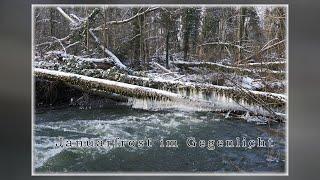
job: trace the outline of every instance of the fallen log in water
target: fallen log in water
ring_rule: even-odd
[[[286,95],[282,94],[249,90],[240,91],[235,87],[231,87],[208,84],[201,83],[185,82],[170,80],[158,79],[154,79],[145,77],[141,77],[129,75],[118,73],[112,73],[111,76],[100,77],[103,78],[107,78],[116,81],[148,87],[174,92],[180,93],[187,96],[192,96],[192,94],[198,94],[206,96],[222,96],[233,100],[238,103],[243,102],[247,104],[254,105],[260,105],[251,97],[247,94],[252,94],[258,98],[262,99],[266,103],[271,107],[285,107],[287,100]],[[94,73],[97,74],[103,74],[101,73]]]
[[[201,107],[209,109],[213,109],[214,103],[208,101],[195,99],[183,96],[179,94],[174,93],[162,90],[125,83],[108,80],[90,77],[87,76],[46,69],[34,68],[34,74],[36,78],[43,79],[51,81],[60,81],[65,83],[70,86],[75,87],[84,91],[95,92],[93,93],[99,92],[101,96],[104,92],[107,96],[111,93],[115,93],[124,96],[138,98],[143,99],[148,98],[152,100],[161,101],[171,101],[185,103],[187,104],[191,102],[193,107]]]
[[[136,98],[144,97],[160,99],[165,99],[172,100],[180,98],[184,98],[180,95],[166,91],[145,87],[119,82],[109,80],[90,77],[76,74],[63,72],[52,70],[45,69],[35,68],[34,73],[37,78],[56,81],[56,80],[61,81],[68,84],[73,86],[77,86],[82,89],[85,90],[91,89],[96,90],[109,92],[113,92],[119,94],[131,97],[138,97]]]
[[[222,106],[218,104],[218,101],[224,101],[226,97],[224,96],[229,96],[229,98],[235,98],[236,90],[230,87],[214,86],[210,86],[210,88],[215,88],[215,93],[221,94],[222,99],[215,99],[215,102],[197,98],[185,96],[180,94],[174,93],[168,91],[151,88],[120,82],[97,78],[81,75],[52,70],[36,68],[34,70],[34,74],[36,78],[52,81],[59,81],[64,83],[70,86],[75,87],[84,91],[91,92],[99,92],[100,95],[106,94],[107,96],[111,93],[115,93],[124,96],[142,99],[137,101],[143,106],[146,104],[145,100],[148,99],[152,102],[154,101],[158,101],[160,105],[167,105],[165,101],[170,101],[174,103],[168,107],[174,107],[178,106],[195,110],[199,110],[214,111],[226,109],[237,109],[241,110],[245,109],[256,114],[268,115],[268,112],[267,112],[258,106],[251,108],[251,110],[249,106],[244,107],[243,105],[233,103]],[[261,97],[275,98],[277,97],[279,101],[284,101],[285,97],[274,95],[271,93],[269,93],[250,91]],[[233,95],[229,94],[227,93],[233,93]],[[228,103],[229,99],[225,102]]]
[[[211,69],[219,72],[228,73],[236,73],[240,75],[246,75],[252,77],[256,77],[259,75],[265,76],[270,75],[275,76],[275,77],[280,79],[284,79],[286,74],[282,71],[275,71],[264,68],[264,69],[255,70],[247,69],[248,68],[229,66],[217,63],[209,62],[192,62],[180,61],[176,61],[171,63],[174,64],[174,65],[185,68],[194,67],[199,67]]]

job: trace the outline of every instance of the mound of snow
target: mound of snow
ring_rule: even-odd
[[[241,83],[242,87],[243,87],[250,90],[256,90],[261,89],[263,88],[263,84],[260,82],[249,77],[243,77],[242,80],[242,85]]]

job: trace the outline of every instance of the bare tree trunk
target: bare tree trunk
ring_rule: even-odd
[[[189,10],[185,10],[184,28],[183,41],[183,47],[184,57],[183,55],[184,60],[187,60],[188,56],[189,46],[189,38],[191,29],[190,26],[190,17],[189,12],[190,14]]]
[[[240,7],[239,18],[239,24],[238,37],[239,45],[241,48],[243,39],[244,31],[244,24],[245,20],[246,8],[244,7]],[[243,49],[239,48],[238,49],[237,65],[241,60],[243,55],[242,54],[242,50]]]
[[[169,66],[169,47],[170,49],[169,45],[170,31],[170,29],[165,30],[167,31],[166,34],[166,67],[168,70]]]
[[[148,38],[148,33],[146,32],[147,30],[147,23],[146,14],[143,15],[144,23],[142,24],[144,24],[143,28],[145,32],[144,34],[143,47],[144,47],[143,50],[144,55],[145,63],[148,64],[148,51],[147,49],[148,47],[146,39]]]
[[[106,20],[107,14],[106,9],[107,8],[103,7],[104,16],[103,29],[104,27],[103,32],[104,47],[107,48],[108,48],[107,44],[106,31]]]
[[[140,25],[139,27],[140,22],[140,18],[138,17],[139,18],[135,18],[133,22],[133,35],[135,38],[133,40],[133,58],[136,62],[133,63],[135,68],[138,65],[140,65],[139,59],[140,57],[140,50],[139,52],[140,44],[140,37],[138,36],[141,36],[140,31]],[[140,11],[136,8],[134,8],[133,11],[134,13],[138,14],[139,12]]]
[[[50,36],[55,37],[54,25],[53,21],[54,17],[54,9],[50,8],[49,10],[50,14]]]
[[[89,53],[89,24],[87,24],[86,29],[86,52]],[[87,17],[88,15],[88,11],[87,7],[85,7],[86,15]]]
[[[189,30],[185,30],[184,36],[183,47],[184,57],[183,55],[184,60],[187,60],[188,56],[189,46]]]

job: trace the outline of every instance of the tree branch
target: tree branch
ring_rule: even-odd
[[[146,14],[156,10],[160,8],[159,7],[155,7],[153,8],[149,8],[146,10],[142,12],[138,13],[131,17],[130,18],[118,21],[118,20],[106,22],[106,25],[115,25],[127,23],[133,20],[138,17]],[[103,30],[103,29],[100,25],[99,27],[92,29],[95,31]]]
[[[239,61],[239,63],[250,60],[251,59],[265,52],[270,49],[274,48],[280,45],[286,41],[284,40],[282,40],[274,44],[261,49],[261,50],[252,55],[248,57],[243,60]]]

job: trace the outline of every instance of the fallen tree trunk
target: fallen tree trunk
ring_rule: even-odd
[[[152,62],[153,66],[154,65],[166,73],[174,73],[172,72],[161,65],[155,62]]]
[[[185,68],[193,67],[197,67],[208,68],[217,71],[225,73],[236,73],[240,75],[246,75],[254,78],[261,75],[262,76],[266,76],[270,75],[274,76],[279,79],[284,79],[286,74],[282,71],[275,71],[264,68],[265,69],[253,70],[245,68],[230,66],[220,64],[216,63],[208,62],[191,62],[181,61],[177,61],[171,63],[174,64],[174,65]]]
[[[175,73],[177,72],[173,72],[164,67],[158,63],[154,62],[151,63],[156,67],[160,69],[167,74],[171,74],[176,77],[179,78],[181,77],[177,77],[179,76]]]
[[[95,63],[104,63],[112,65],[114,65],[114,61],[112,59],[108,58],[89,58],[78,56],[73,55],[64,53],[60,51],[50,51],[45,54],[50,55],[52,55],[63,58],[62,60],[74,59],[75,60],[79,61],[83,61]]]
[[[56,80],[61,81],[73,86],[77,86],[82,89],[85,90],[91,89],[96,90],[101,92],[105,91],[109,93],[111,92],[126,96],[139,98],[143,97],[158,99],[162,99],[173,100],[183,98],[181,95],[173,93],[166,91],[145,87],[119,82],[104,79],[100,79],[76,74],[57,71],[45,69],[35,68],[34,71],[35,76],[42,79],[51,80]]]
[[[116,81],[142,86],[149,87],[157,89],[162,89],[168,91],[180,93],[192,96],[192,92],[196,94],[202,93],[207,94],[214,94],[232,99],[236,102],[244,102],[248,104],[254,104],[258,105],[254,99],[246,97],[246,95],[240,92],[237,88],[233,87],[221,86],[216,85],[199,83],[185,82],[171,80],[157,79],[145,77],[141,77],[124,74],[119,73],[115,72],[109,72],[109,76],[105,71],[97,72],[101,70],[92,70],[92,72],[88,73],[89,77],[92,74],[99,78],[104,78]],[[287,97],[282,94],[249,90],[244,91],[248,93],[249,92],[260,98],[267,103],[272,107],[285,107],[287,101]]]

